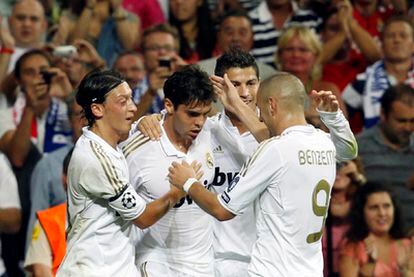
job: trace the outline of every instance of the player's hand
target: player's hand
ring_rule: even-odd
[[[224,78],[214,75],[210,77],[211,82],[212,80],[214,91],[219,99],[227,110],[233,113],[236,113],[235,107],[238,105],[242,105],[244,104],[242,100],[241,100],[237,90],[228,77],[227,74],[224,74]]]
[[[161,114],[153,114],[151,115],[145,116],[140,120],[138,125],[137,127],[140,132],[145,136],[150,138],[152,140],[158,140],[161,136],[161,130],[159,122],[161,119]]]
[[[339,103],[335,95],[330,91],[320,91],[312,90],[310,96],[312,100],[316,105],[319,111],[330,112],[335,112],[339,110]]]
[[[197,174],[192,165],[193,164],[188,164],[186,161],[182,161],[182,163],[177,162],[173,162],[170,167],[169,170],[168,178],[170,183],[180,189],[183,189],[183,186],[186,181],[190,178],[196,178]]]

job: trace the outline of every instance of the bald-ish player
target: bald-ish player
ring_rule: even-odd
[[[258,214],[256,219],[257,239],[253,247],[251,260],[248,270],[249,276],[322,276],[323,264],[321,245],[321,238],[327,212],[331,188],[335,178],[335,147],[328,134],[307,124],[304,115],[305,91],[301,82],[295,77],[287,73],[279,73],[262,83],[258,92],[257,105],[260,111],[260,117],[270,131],[271,138],[263,142],[245,164],[238,175],[223,193],[217,195],[208,191],[196,180],[193,168],[186,163],[173,163],[169,174],[170,182],[188,192],[192,199],[204,210],[220,220],[228,220],[239,214],[253,202],[257,200]],[[320,105],[333,105],[337,110],[337,101],[330,101],[330,92],[321,92]]]

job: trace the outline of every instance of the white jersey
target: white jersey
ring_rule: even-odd
[[[146,262],[155,262],[165,264],[175,271],[192,276],[213,276],[213,269],[214,257],[212,247],[213,238],[212,227],[212,217],[199,208],[190,197],[186,196],[162,218],[145,232],[143,238],[137,246],[137,263],[139,267]],[[203,128],[186,153],[178,151],[169,140],[160,121],[162,135],[159,141],[150,141],[139,132],[135,133],[124,143],[122,148],[128,163],[131,183],[142,198],[149,202],[159,198],[170,190],[170,185],[167,175],[172,162],[185,160],[190,163],[195,160],[201,163],[204,174],[201,181],[206,186],[212,181],[214,167],[214,160],[212,154],[210,132],[207,121]]]
[[[253,153],[259,144],[251,133],[247,132],[240,134],[237,128],[233,126],[229,118],[223,112],[214,118],[218,126],[212,133],[212,146],[215,163],[214,179],[211,185],[213,190],[217,193],[222,193],[230,184],[238,174],[247,157]],[[256,222],[255,211],[253,203],[244,210],[242,215],[236,217],[228,221],[222,221],[214,220],[214,248],[215,258],[217,262],[224,260],[234,260],[246,263],[246,267],[250,261],[250,257],[253,245],[257,238],[255,222]],[[219,132],[227,132],[232,133],[233,140],[231,147]],[[241,156],[235,149],[235,144],[239,149]],[[224,271],[228,273],[231,269],[228,268]],[[226,273],[219,273],[223,275]]]
[[[124,157],[120,149],[114,149],[101,138],[85,127],[83,133],[77,142],[68,168],[68,217],[69,221],[66,254],[56,276],[139,276],[134,262],[135,248],[129,237],[132,228],[131,220],[135,219],[145,210],[146,204],[144,200],[139,197],[129,183],[128,178],[128,168]]]
[[[335,179],[335,148],[328,134],[309,126],[294,126],[287,129],[280,136],[269,139],[262,143],[243,167],[239,175],[223,193],[218,196],[219,202],[227,209],[234,214],[239,214],[254,201],[257,201],[258,212],[256,225],[258,238],[253,248],[249,272],[250,276],[323,276],[323,261],[321,245],[321,239],[322,231],[328,209],[331,188]]]

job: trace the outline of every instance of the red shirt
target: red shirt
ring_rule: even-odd
[[[363,28],[373,36],[373,37],[378,38],[384,24],[384,22],[392,16],[394,11],[393,9],[388,7],[388,8],[381,7],[375,12],[372,15],[368,16],[364,16],[356,9],[353,10],[353,15],[360,25]]]
[[[159,4],[157,0],[123,0],[122,5],[125,9],[135,14],[140,18],[142,29],[145,29],[153,25],[159,24],[165,22],[164,15]]]

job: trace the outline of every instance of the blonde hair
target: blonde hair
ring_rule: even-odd
[[[318,57],[319,57],[322,51],[322,43],[317,35],[314,30],[304,26],[298,25],[294,25],[284,30],[284,31],[278,39],[277,50],[275,54],[275,64],[279,70],[283,70],[279,61],[279,57],[284,49],[286,48],[292,38],[297,37],[307,46],[316,57],[316,63],[313,65],[310,77],[314,80],[321,78],[321,65],[318,61]]]

